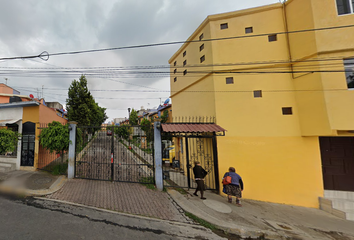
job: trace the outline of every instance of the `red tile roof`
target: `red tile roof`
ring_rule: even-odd
[[[173,124],[161,124],[163,132],[182,133],[191,133],[210,132],[222,132],[226,131],[226,130],[219,126],[215,124],[211,123],[197,123],[175,124],[171,123]]]

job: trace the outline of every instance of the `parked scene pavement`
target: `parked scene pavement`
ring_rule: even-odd
[[[142,216],[153,221],[167,221],[172,224],[188,224],[194,227],[195,223],[190,218],[186,217],[185,212],[190,213],[226,231],[245,238],[249,237],[255,239],[354,239],[354,222],[341,219],[320,210],[307,208],[242,199],[242,207],[236,206],[235,201],[231,204],[227,202],[227,198],[208,191],[205,192],[206,200],[201,200],[200,197],[193,196],[193,190],[186,192],[169,189],[165,192],[149,189],[145,185],[132,183],[101,181],[79,179],[67,180],[62,176],[52,176],[47,173],[37,172],[14,171],[9,173],[0,175],[0,190],[9,190],[9,186],[20,186],[23,194],[38,196],[47,195],[37,201],[53,201],[65,204],[77,204],[82,207],[87,206],[97,209],[105,209],[123,213],[124,217],[130,214]]]

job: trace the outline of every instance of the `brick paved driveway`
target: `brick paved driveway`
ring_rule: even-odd
[[[132,183],[114,182],[93,180],[75,179],[67,181],[63,187],[59,191],[47,196],[47,198],[60,200],[106,209],[132,214],[140,215],[162,219],[183,222],[191,222],[185,216],[180,208],[171,200],[169,195],[165,192],[160,192],[156,190],[152,190],[141,184]]]

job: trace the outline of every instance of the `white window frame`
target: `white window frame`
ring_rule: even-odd
[[[347,0],[345,1],[349,1],[350,11],[350,13],[339,14],[338,11],[338,9],[337,0],[333,0],[335,1],[335,4],[338,16],[348,15],[350,14],[354,14],[354,8],[352,0]]]

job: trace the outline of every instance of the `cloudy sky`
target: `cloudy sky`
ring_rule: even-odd
[[[54,1],[42,0],[0,0],[0,58],[38,55],[45,50],[50,54],[85,50],[111,48],[154,43],[185,41],[208,15],[244,9],[279,2],[279,0],[253,0],[249,1],[231,0],[58,0]],[[65,104],[68,89],[73,79],[79,79],[82,73],[87,75],[89,89],[100,106],[107,108],[107,114],[110,119],[128,116],[127,108],[154,108],[169,97],[169,78],[167,74],[158,75],[154,74],[135,74],[131,71],[137,67],[154,66],[168,66],[168,59],[177,51],[181,44],[171,45],[66,55],[59,55],[49,56],[48,62],[37,58],[33,59],[7,60],[0,61],[0,82],[6,83],[19,91],[24,95],[32,94],[36,97],[44,97],[47,102],[56,101]],[[129,67],[130,73],[126,72]]]

